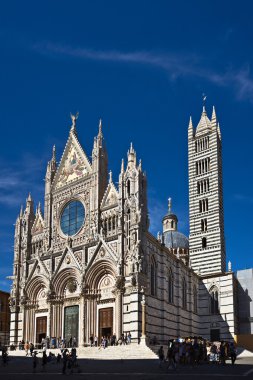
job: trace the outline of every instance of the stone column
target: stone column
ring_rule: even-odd
[[[115,315],[117,316],[116,319],[117,323],[116,328],[117,329],[116,334],[118,340],[121,336],[122,332],[122,294],[121,290],[118,289],[116,293],[116,301],[115,305],[116,307],[116,311]]]
[[[141,304],[142,308],[142,334],[140,340],[140,344],[145,344],[146,346],[146,302],[145,297],[144,288],[143,286],[141,290],[142,296]]]

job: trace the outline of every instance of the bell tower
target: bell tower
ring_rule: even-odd
[[[224,231],[223,200],[222,177],[221,134],[214,106],[211,120],[208,118],[206,110],[204,105],[200,120],[195,131],[191,117],[189,123],[188,134],[189,196],[190,234],[189,239],[189,252],[192,268],[201,275],[224,272],[226,267],[226,261]]]

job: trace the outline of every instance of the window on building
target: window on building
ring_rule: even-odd
[[[151,285],[150,292],[151,290],[151,295],[154,296],[156,295],[156,263],[154,259],[154,258],[151,259],[150,276],[150,281]]]
[[[130,180],[128,180],[127,183],[127,195],[129,198],[130,194]]]
[[[187,309],[187,287],[185,278],[183,278],[182,283],[182,307],[185,309]]]
[[[218,288],[215,286],[211,288],[209,293],[210,295],[210,313],[213,314],[218,314],[219,312],[219,297]]]
[[[201,230],[202,232],[206,232],[207,230],[207,219],[205,218],[206,219],[201,219]]]
[[[126,217],[126,233],[127,245],[129,249],[130,247],[130,209],[128,209]]]
[[[197,289],[195,285],[193,287],[193,309],[194,313],[196,313],[197,315],[198,309],[198,298]]]
[[[174,302],[174,283],[172,271],[170,269],[168,276],[168,302],[173,304]]]
[[[206,248],[207,246],[207,239],[208,238],[204,237],[202,239],[202,248]]]

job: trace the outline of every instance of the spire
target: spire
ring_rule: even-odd
[[[125,173],[124,172],[124,160],[122,157],[121,166],[121,174]]]
[[[194,134],[194,129],[191,115],[190,118],[188,128],[188,138],[192,138]]]
[[[128,166],[129,164],[136,165],[136,153],[133,147],[133,145],[131,141],[130,148],[128,151]]]
[[[71,112],[70,115],[72,121],[71,130],[69,130],[75,134],[76,134],[76,120],[78,119],[79,113],[78,111],[76,114],[77,115],[73,115]]]
[[[102,120],[100,117],[99,124],[99,128],[98,137],[102,137],[101,138],[103,137],[102,130]]]
[[[23,215],[23,205],[21,205],[20,212],[20,217],[24,216]]]
[[[171,212],[172,200],[170,196],[168,199],[168,214],[171,214]]]
[[[38,208],[38,212],[41,212],[41,203],[39,201],[38,206],[37,210]]]
[[[56,163],[56,147],[54,143],[52,153],[52,161],[55,161]]]
[[[29,192],[27,200],[27,202],[32,202],[32,200],[31,193]]]
[[[212,115],[211,122],[213,128],[216,128],[217,126],[217,120],[215,108],[213,105]]]
[[[190,116],[189,123],[189,129],[193,128],[192,116]]]

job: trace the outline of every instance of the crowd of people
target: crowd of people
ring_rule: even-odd
[[[166,349],[161,345],[158,351],[159,363],[160,368],[166,361],[168,369],[176,369],[178,365],[187,365],[196,366],[202,363],[226,364],[226,360],[231,359],[231,363],[234,364],[236,360],[236,348],[233,342],[227,342],[223,341],[219,342],[208,342],[208,341],[196,338],[190,339],[181,339],[169,340],[168,344]]]
[[[90,336],[90,346],[93,347],[93,346],[96,347],[100,346],[103,348],[105,348],[109,346],[126,345],[131,344],[131,334],[130,332],[126,333],[128,332],[124,333],[126,334],[122,333],[119,339],[117,339],[116,334],[114,334],[110,336],[106,336],[106,335],[101,337],[101,341],[99,343],[99,340],[97,336],[93,337],[93,335]]]

